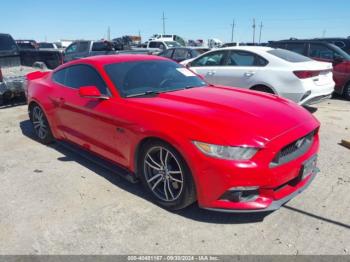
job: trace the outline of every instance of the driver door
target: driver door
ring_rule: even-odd
[[[223,63],[224,65],[227,54],[227,51],[215,51],[204,55],[192,61],[189,68],[199,75],[203,76],[210,84],[223,84],[222,79]]]
[[[58,101],[56,111],[56,116],[60,124],[60,128],[66,139],[88,150],[96,153],[106,158],[121,164],[125,164],[125,160],[119,146],[122,141],[122,137],[118,137],[116,129],[118,127],[120,128],[123,123],[118,123],[109,113],[110,109],[114,106],[112,99],[104,100],[96,98],[87,98],[79,96],[79,88],[85,86],[96,86],[103,95],[110,96],[108,88],[98,72],[91,66],[84,64],[75,65],[65,68],[66,72],[64,84],[59,84],[61,91],[56,94],[55,100]]]

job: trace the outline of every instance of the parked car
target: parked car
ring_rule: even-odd
[[[169,58],[177,62],[180,62],[189,59],[194,58],[200,55],[201,53],[196,50],[192,48],[188,48],[181,47],[177,48],[170,48],[158,54],[160,56]]]
[[[206,53],[192,60],[187,60],[182,63],[199,75],[203,75],[208,82],[213,84],[245,88],[275,94],[289,99],[301,105],[313,104],[322,100],[330,97],[334,89],[334,82],[332,79],[332,64],[322,62],[318,62],[304,56],[286,50],[267,47],[245,46],[218,49]]]
[[[100,55],[110,55],[121,54],[121,53],[125,54],[129,53],[138,54],[138,53],[143,54],[148,54],[149,50],[143,48],[119,51],[120,50],[116,51],[119,45],[115,42],[105,41],[90,41],[83,40],[79,41],[76,41],[69,45],[65,50],[63,61],[66,62],[86,57]]]
[[[16,40],[16,43],[19,49],[22,50],[33,49],[37,49],[39,48],[38,43],[34,40]]]
[[[182,47],[178,42],[174,41],[170,41],[156,40],[152,40],[147,43],[147,49],[152,50],[150,51],[160,52],[167,49],[172,48],[178,47]]]
[[[116,53],[114,47],[113,43],[108,41],[90,41],[82,40],[80,41],[76,41],[69,45],[65,50],[64,58],[64,62],[66,62],[90,56],[99,55],[114,54]]]
[[[39,49],[58,49],[57,45],[54,43],[43,42],[39,42],[38,45]]]
[[[39,141],[45,144],[51,143],[55,140],[66,141],[79,147],[81,154],[91,153],[114,165],[113,169],[133,181],[141,181],[156,203],[165,208],[173,210],[183,208],[198,200],[199,206],[203,208],[232,212],[254,212],[275,210],[302,191],[311,183],[317,173],[316,162],[319,145],[319,123],[308,111],[294,103],[276,96],[253,91],[208,85],[205,81],[183,66],[164,57],[145,55],[119,55],[115,56],[95,56],[67,63],[48,73],[33,73],[28,75],[28,89],[29,115]]]
[[[21,97],[24,98],[24,91],[25,75],[29,73],[38,70],[33,68],[29,67],[22,66],[21,64],[19,48],[13,38],[8,34],[2,34],[1,32],[0,37],[0,106],[7,102],[11,102],[15,98]]]
[[[333,64],[333,75],[335,83],[335,92],[339,94],[344,96],[348,100],[350,100],[350,55],[337,46],[333,44],[327,43],[323,41],[313,40],[285,40],[281,41],[274,41],[269,43],[270,46],[275,47],[286,49],[307,56],[316,60],[322,61],[329,62]]]

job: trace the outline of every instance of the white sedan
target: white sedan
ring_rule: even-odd
[[[238,46],[234,47],[223,48],[208,52],[196,58],[184,61],[181,64],[185,65],[196,73],[203,76],[208,82],[212,84],[244,88],[271,93],[287,98],[301,105],[313,104],[330,97],[334,89],[335,84],[333,80],[332,64],[313,60],[309,58],[287,50],[253,46]]]

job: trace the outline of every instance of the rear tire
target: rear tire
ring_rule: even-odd
[[[196,201],[196,192],[194,183],[191,172],[183,158],[173,147],[166,143],[161,141],[154,140],[145,144],[141,150],[138,166],[139,177],[145,189],[151,196],[155,203],[169,210],[178,210],[186,207]]]
[[[346,84],[343,91],[343,96],[346,100],[350,100],[350,82]]]
[[[55,141],[51,131],[50,127],[44,112],[40,106],[36,104],[34,104],[29,107],[29,111],[30,119],[32,123],[35,133],[39,141],[44,144],[49,144]]]

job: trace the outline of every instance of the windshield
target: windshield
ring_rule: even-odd
[[[344,59],[345,60],[349,60],[350,62],[350,55],[345,52],[344,50],[339,47],[335,45],[333,45],[333,47],[336,53],[336,55]]]
[[[54,48],[54,45],[50,43],[39,43],[39,48]]]
[[[166,45],[170,48],[171,47],[181,47],[181,46],[178,42],[174,41],[165,41]]]
[[[105,66],[105,69],[112,81],[123,97],[142,95],[149,93],[159,93],[172,91],[195,87],[205,86],[206,84],[202,79],[183,66],[171,61],[153,60],[147,61],[138,61],[110,64]]]
[[[291,51],[283,49],[273,49],[266,52],[279,58],[289,62],[295,63],[312,61],[313,60],[307,57]]]

